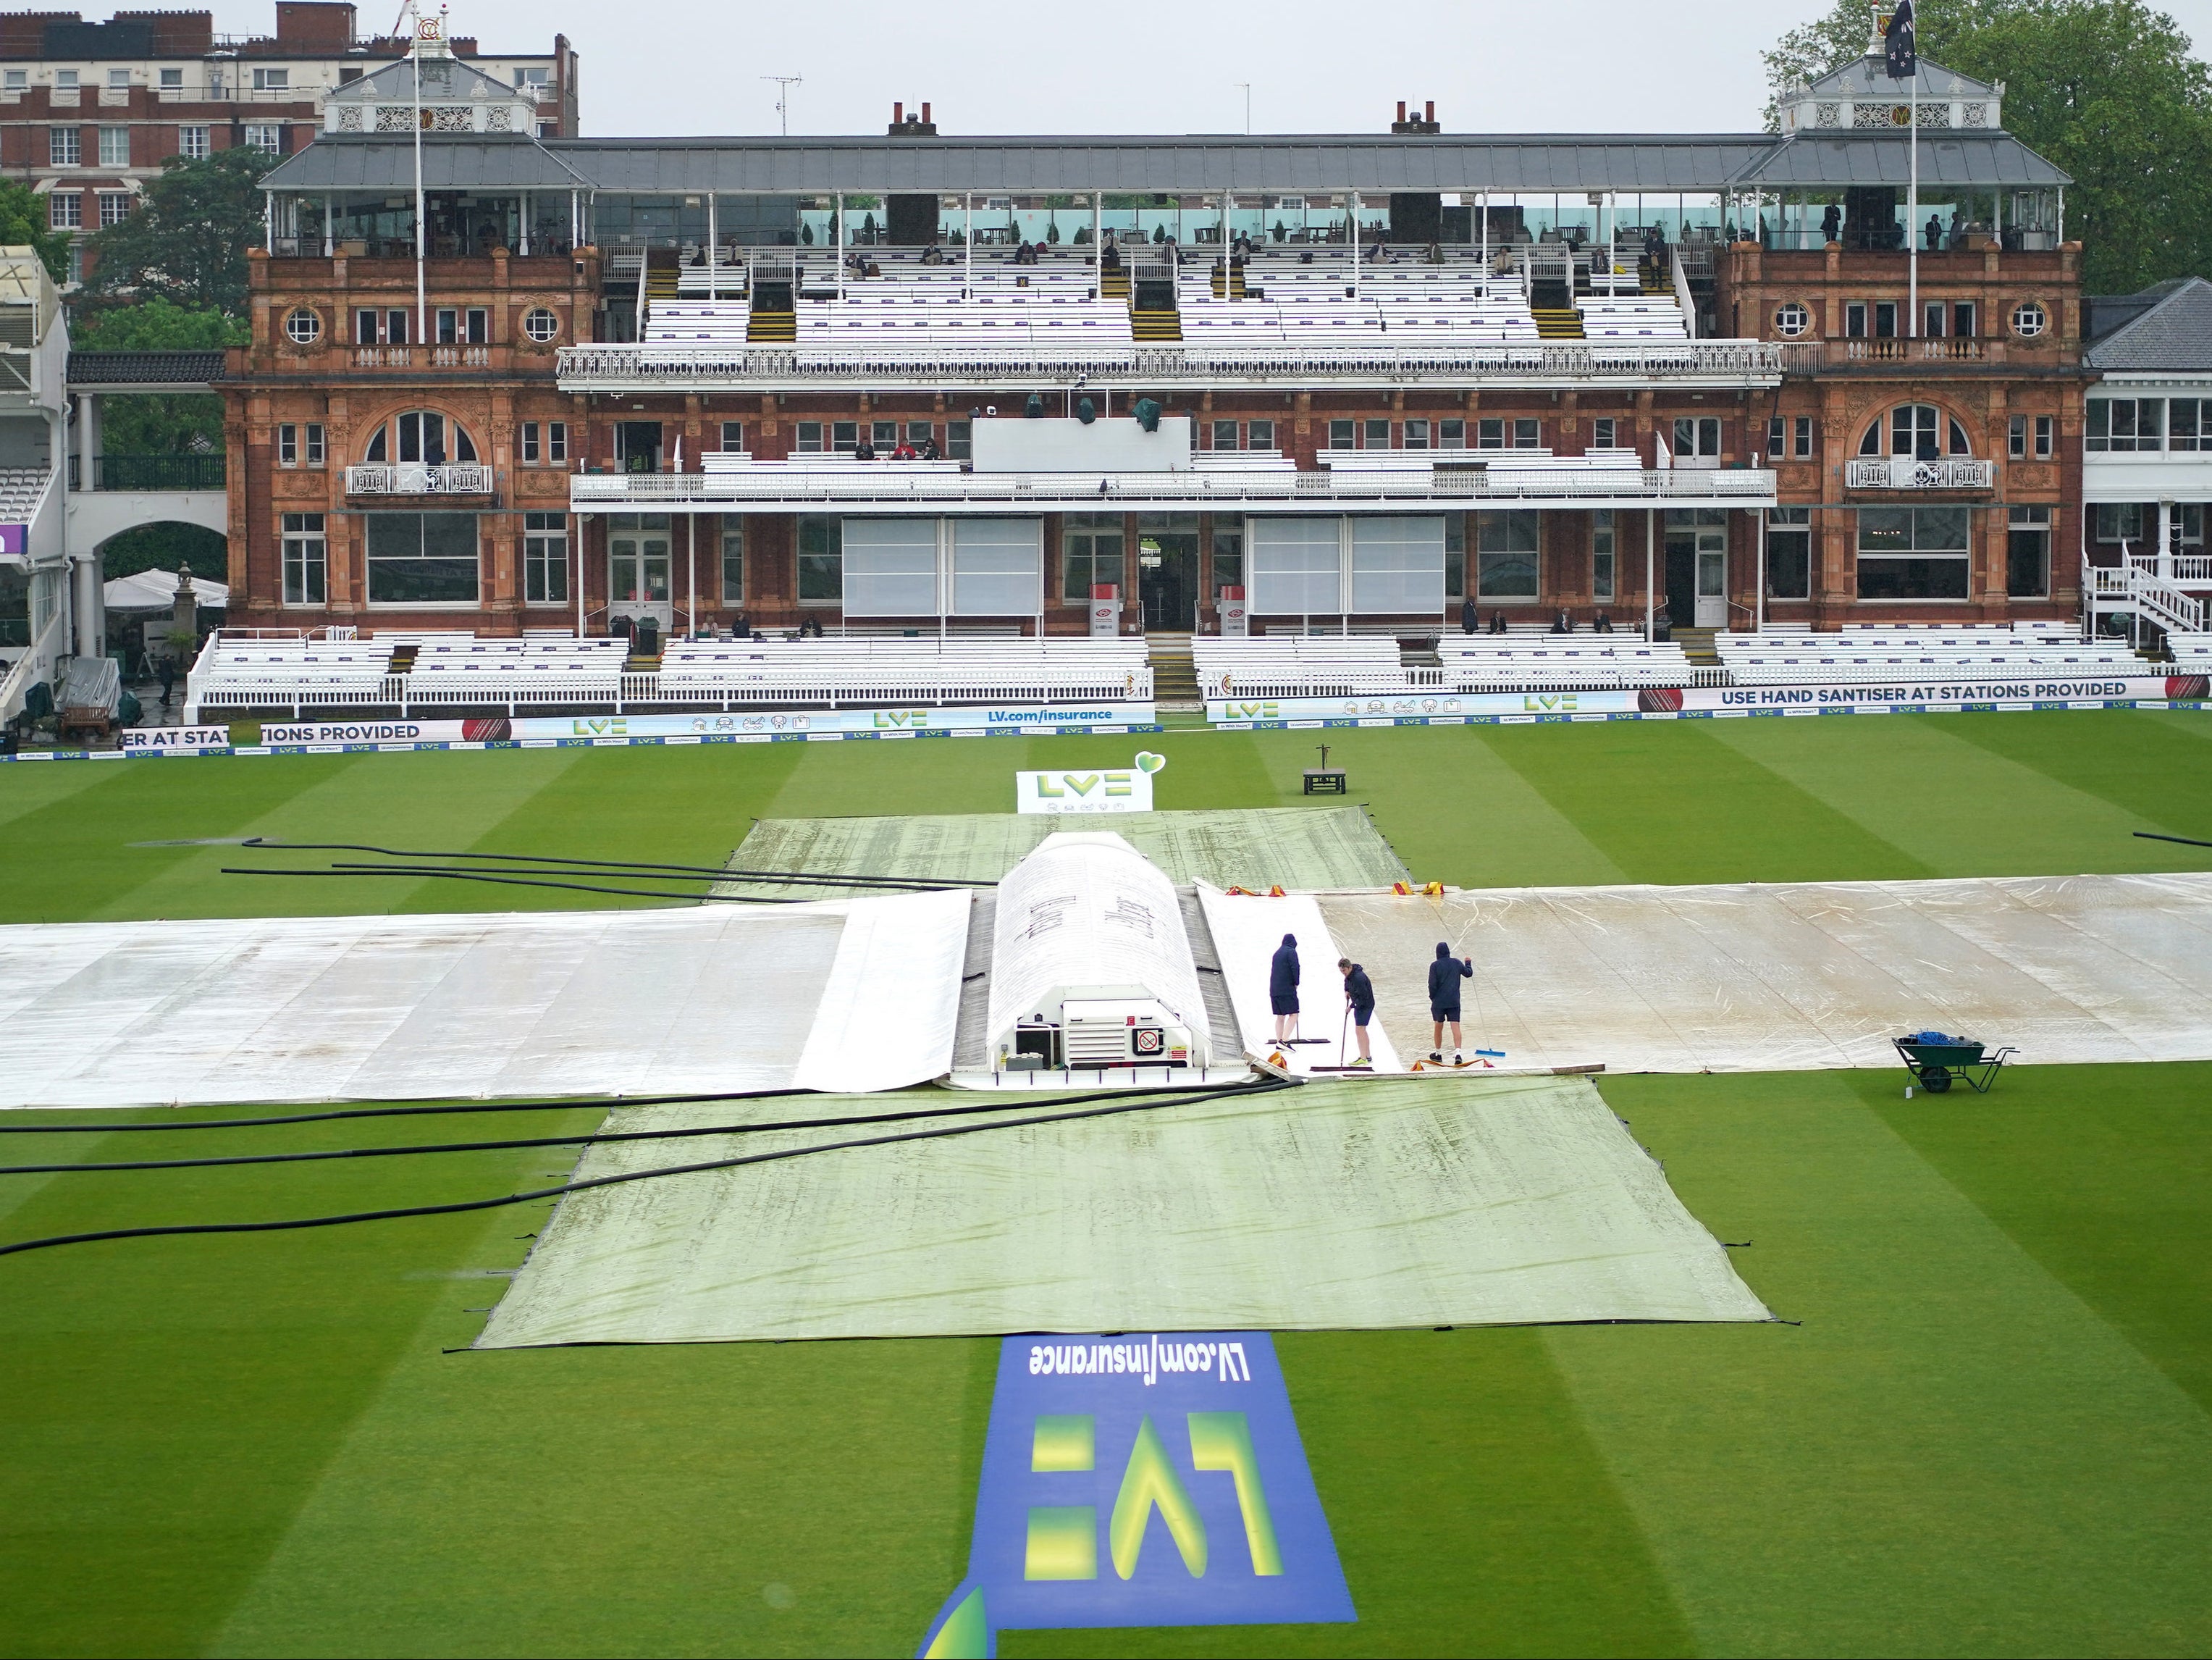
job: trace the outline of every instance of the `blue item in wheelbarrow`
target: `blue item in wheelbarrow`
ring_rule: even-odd
[[[2016,1050],[2008,1046],[1992,1052],[1976,1039],[1924,1031],[1893,1041],[1901,1060],[1920,1085],[1932,1093],[1946,1093],[1955,1079],[1965,1079],[1978,1093],[1986,1093],[1997,1071]]]

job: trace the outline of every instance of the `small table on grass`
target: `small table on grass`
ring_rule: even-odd
[[[1346,774],[1345,769],[1330,767],[1328,763],[1328,745],[1319,745],[1322,766],[1303,769],[1303,794],[1331,794],[1341,795],[1347,794]]]

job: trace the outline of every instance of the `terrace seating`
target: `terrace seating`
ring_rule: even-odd
[[[231,639],[219,632],[211,637],[186,679],[185,705],[188,712],[205,708],[291,707],[295,713],[308,706],[351,706],[386,701],[392,648],[380,642]]]
[[[1395,638],[1388,636],[1279,633],[1246,637],[1197,635],[1192,641],[1194,666],[1203,697],[1324,696],[1408,690],[1417,684],[1403,666]]]
[[[1647,642],[1636,635],[1548,635],[1532,629],[1529,633],[1503,635],[1446,635],[1438,644],[1445,684],[1455,690],[1475,690],[1678,687],[1692,684],[1694,670],[1680,647],[1671,642]]]
[[[1713,645],[1735,684],[1869,684],[1902,680],[1948,682],[2036,675],[2100,676],[2143,672],[2143,659],[2123,642],[2081,642],[2071,623],[2010,627],[1968,625],[1855,625],[1836,633],[1774,627],[1756,634],[1717,633]]]
[[[723,704],[864,706],[884,703],[1082,702],[1146,701],[1152,696],[1152,675],[1141,639],[866,635],[792,641],[674,641],[663,655],[658,693],[664,701],[718,702]]]
[[[1612,297],[1594,295],[1577,301],[1586,337],[1592,339],[1655,339],[1683,340],[1690,337],[1686,320],[1678,303],[1668,295]]]
[[[21,523],[36,508],[51,477],[51,469],[41,467],[31,468],[10,467],[0,468],[0,521]]]
[[[2212,632],[2188,633],[2176,632],[2166,635],[2166,644],[2172,659],[2172,667],[2179,672],[2191,673],[2212,673]]]

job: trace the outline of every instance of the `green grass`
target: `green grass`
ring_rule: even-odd
[[[1282,1335],[1278,1348],[1361,1619],[1358,1627],[1006,1634],[1006,1653],[2201,1652],[2212,1639],[2212,1325],[2211,1065],[2008,1070],[1991,1096],[1902,1099],[1903,1073],[1606,1079],[1605,1094],[1736,1259],[1755,1292],[1796,1326],[1572,1328]],[[0,1260],[0,1653],[908,1653],[963,1567],[995,1346],[958,1341],[447,1353],[469,1341],[543,1211],[517,1210],[277,1237],[121,1243]],[[1419,875],[1464,883],[1686,881],[2212,868],[2212,851],[2133,840],[2130,830],[2212,831],[2212,719],[2118,712],[1331,733],[1376,822]],[[0,769],[1,921],[618,903],[413,880],[254,881],[217,874],[235,848],[131,848],[131,842],[249,834],[410,846],[720,860],[755,817],[1005,810],[1016,767],[1123,758],[1132,740],[1100,738],[17,765]],[[146,1221],[313,1213],[504,1191],[568,1163],[543,1152],[229,1171],[0,1178],[0,1238]],[[1162,807],[1293,803],[1315,733],[1163,735]],[[395,1140],[367,1125],[173,1136],[103,1133],[108,1116],[78,1134],[0,1138],[0,1155],[88,1159]],[[452,1121],[517,1134],[592,1122],[578,1112]]]

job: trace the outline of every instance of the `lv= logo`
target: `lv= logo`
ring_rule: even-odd
[[[1228,1334],[1006,1340],[982,1463],[969,1573],[933,1621],[920,1653],[941,1659],[995,1655],[998,1631],[1012,1629],[1352,1621],[1356,1616],[1299,1439],[1268,1335]]]

